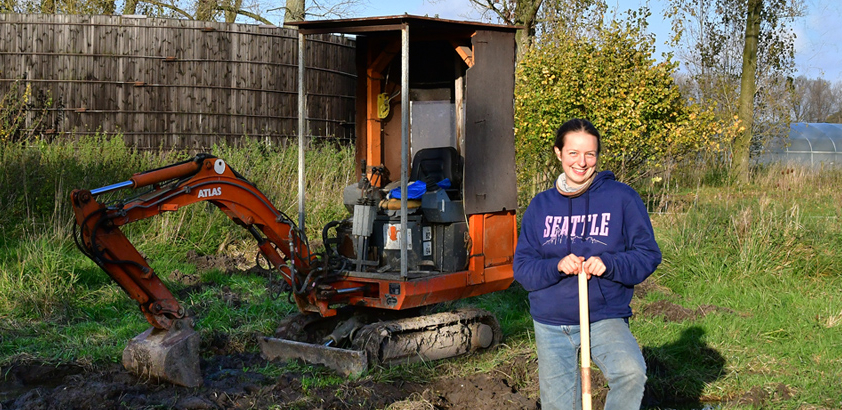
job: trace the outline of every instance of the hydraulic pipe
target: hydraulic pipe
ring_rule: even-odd
[[[94,189],[89,192],[94,196],[109,192],[126,188],[132,187],[134,185],[134,181],[129,180]]]
[[[191,161],[151,171],[136,174],[129,180],[133,182],[133,188],[138,188],[177,178],[188,176],[196,173],[201,167],[204,161]]]
[[[117,190],[128,188],[138,188],[169,180],[194,174],[200,169],[203,161],[191,161],[151,171],[136,174],[129,180],[94,189],[89,192],[94,196]]]

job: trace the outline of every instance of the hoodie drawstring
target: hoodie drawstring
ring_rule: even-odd
[[[573,232],[568,232],[567,239],[567,253],[568,255],[572,254],[572,240]],[[572,216],[572,204],[573,198],[568,198],[568,215],[567,220],[569,221]]]

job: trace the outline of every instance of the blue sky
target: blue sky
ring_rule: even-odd
[[[839,44],[842,40],[842,3],[834,0],[807,0],[807,15],[796,22],[793,28],[796,34],[796,65],[797,75],[804,75],[811,78],[821,77],[832,82],[842,82],[842,50]],[[479,14],[471,9],[469,0],[368,0],[367,6],[361,7],[360,17],[369,16],[399,15],[406,13],[417,15],[426,15],[458,20],[479,20]],[[661,17],[661,9],[666,0],[650,0],[649,4],[652,11],[650,19],[650,31],[656,35],[656,42],[659,51],[667,49],[663,44],[670,34],[670,24]],[[645,0],[609,0],[609,4],[618,4],[624,8],[637,8],[647,3]]]

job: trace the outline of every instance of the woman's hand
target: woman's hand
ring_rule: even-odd
[[[581,257],[571,254],[560,260],[557,267],[559,272],[569,275],[576,275],[582,272],[583,268],[589,280],[593,276],[602,276],[606,270],[606,267],[600,257],[594,256],[585,261],[584,257]]]
[[[591,256],[588,260],[584,262],[584,270],[588,277],[589,280],[591,276],[601,276],[606,272],[606,267],[604,263],[599,256]]]
[[[559,272],[569,275],[576,275],[580,273],[582,268],[582,264],[585,260],[584,257],[577,256],[573,254],[570,254],[560,260],[557,266]]]

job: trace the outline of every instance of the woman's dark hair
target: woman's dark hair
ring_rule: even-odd
[[[566,135],[572,132],[584,132],[597,138],[597,156],[599,156],[601,149],[601,138],[599,132],[592,123],[584,119],[574,118],[562,124],[556,132],[554,147],[558,147],[561,151],[564,145]]]

